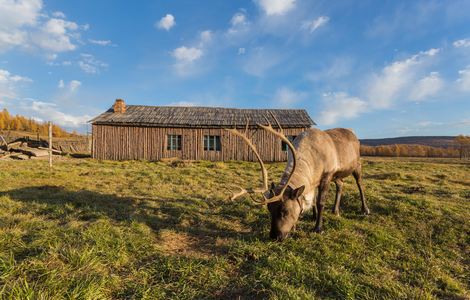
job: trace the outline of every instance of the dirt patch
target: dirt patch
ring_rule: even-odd
[[[419,186],[407,186],[402,188],[402,192],[408,194],[425,194],[426,192],[426,188],[418,185]]]
[[[170,230],[162,230],[159,235],[160,241],[159,248],[164,251],[164,255],[175,256],[183,256],[206,259],[217,254],[221,245],[225,245],[227,241],[221,241],[206,237],[196,237],[183,232],[177,232]]]

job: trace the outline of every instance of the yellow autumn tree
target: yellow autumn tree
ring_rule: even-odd
[[[470,157],[470,136],[464,135],[460,135],[456,137],[456,141],[459,146],[459,155],[460,159],[466,158]]]
[[[48,134],[48,123],[41,123],[31,118],[27,118],[23,116],[19,115],[13,116],[9,113],[7,109],[0,110],[0,130],[11,130],[24,131],[32,133],[38,133],[43,136]],[[73,136],[58,125],[53,124],[53,136],[58,137],[62,137]]]
[[[3,113],[0,112],[0,130],[6,129],[6,123],[4,118]]]

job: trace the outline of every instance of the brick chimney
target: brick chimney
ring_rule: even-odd
[[[113,109],[114,113],[125,113],[126,111],[126,105],[124,101],[125,100],[120,99],[116,99],[114,106],[113,104]]]

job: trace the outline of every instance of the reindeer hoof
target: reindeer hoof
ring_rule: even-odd
[[[320,228],[316,228],[318,227],[314,228],[314,233],[320,234],[324,231]]]
[[[362,208],[362,212],[365,216],[370,215],[370,210],[367,208],[363,209]]]
[[[340,212],[338,211],[333,210],[332,213],[338,217],[340,216]]]

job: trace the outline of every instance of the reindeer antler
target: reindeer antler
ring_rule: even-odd
[[[263,183],[263,187],[256,189],[245,189],[241,187],[238,193],[232,193],[231,200],[234,200],[243,195],[248,193],[250,196],[254,193],[262,193],[263,201],[257,201],[252,197],[253,201],[258,204],[262,205],[283,200],[282,199],[283,195],[289,184],[297,164],[297,156],[295,148],[289,139],[285,135],[283,130],[279,122],[273,113],[270,110],[270,113],[279,128],[279,132],[274,129],[268,119],[265,117],[268,125],[256,124],[260,127],[278,137],[287,144],[293,155],[293,166],[288,178],[280,193],[270,198],[266,198],[265,194],[268,190],[268,173],[258,151],[248,136],[249,122],[248,118],[244,134],[242,133],[235,128],[231,129],[224,129],[242,138],[252,150],[256,157],[261,167]]]
[[[248,136],[249,123],[249,119],[247,119],[247,123],[245,128],[245,132],[243,133],[239,131],[235,128],[231,129],[225,129],[233,134],[242,138],[248,145],[252,150],[256,157],[260,165],[261,169],[262,176],[263,182],[263,187],[256,189],[249,189],[249,190],[239,187],[241,192],[235,193],[232,192],[231,200],[234,200],[241,196],[245,194],[261,193],[265,202],[267,199],[264,194],[268,189],[268,174],[264,164],[256,148]],[[257,202],[259,201],[254,201]]]
[[[270,113],[279,128],[279,132],[274,129],[271,124],[267,118],[265,118],[268,124],[266,127],[266,125],[258,124],[258,126],[275,135],[287,144],[292,153],[293,157],[293,166],[286,182],[281,191],[276,195],[268,199],[265,199],[264,203],[259,204],[266,204],[274,202],[281,201],[284,193],[288,186],[290,182],[295,169],[297,164],[297,154],[295,148],[291,142],[286,136],[278,120],[271,110]]]

